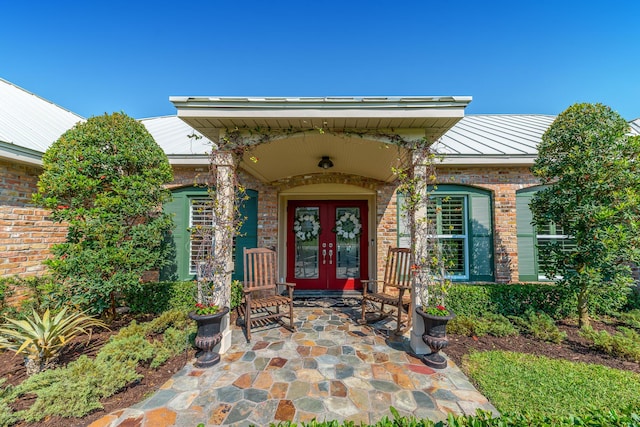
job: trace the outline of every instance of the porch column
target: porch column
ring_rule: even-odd
[[[214,209],[216,215],[214,233],[214,248],[213,253],[217,265],[222,267],[214,270],[214,283],[220,288],[219,301],[220,305],[228,307],[230,303],[231,287],[231,277],[234,267],[232,255],[235,230],[234,223],[234,207],[235,199],[234,176],[237,165],[237,160],[233,153],[214,151],[211,155],[211,164],[216,194],[217,203]],[[231,337],[230,316],[228,313],[221,323],[222,333],[222,339],[215,352],[225,353],[231,345]]]
[[[428,169],[425,164],[426,160],[422,154],[414,151],[412,154],[412,160],[414,177],[418,178],[415,191],[422,195],[420,202],[413,213],[413,217],[410,218],[411,230],[411,247],[413,251],[413,262],[428,259],[428,225],[426,221],[427,207],[427,191]],[[422,285],[416,282],[417,276],[412,276],[412,290],[411,294],[413,306],[413,317],[410,340],[410,345],[414,353],[418,355],[430,353],[429,347],[423,342],[422,337],[424,330],[424,326],[422,320],[415,312],[415,308],[420,306],[423,303],[419,294]]]

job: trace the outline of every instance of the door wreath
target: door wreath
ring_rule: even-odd
[[[335,231],[338,236],[347,239],[356,239],[360,235],[362,227],[358,217],[352,213],[346,213],[336,220],[336,224]]]
[[[295,234],[298,240],[303,241],[311,240],[315,239],[318,235],[320,231],[320,224],[316,215],[310,214],[303,214],[296,217],[293,228]]]

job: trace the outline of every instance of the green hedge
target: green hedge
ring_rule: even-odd
[[[631,408],[618,412],[611,410],[607,411],[601,410],[592,410],[585,414],[578,416],[573,415],[555,418],[541,415],[517,414],[504,414],[499,417],[495,417],[489,412],[477,410],[476,415],[457,416],[450,414],[446,421],[436,422],[426,419],[399,417],[396,409],[390,408],[394,416],[391,420],[387,417],[374,424],[370,424],[369,427],[524,427],[539,426],[560,427],[579,426],[602,427],[640,427],[640,415]],[[317,421],[301,422],[300,427],[367,427],[367,424],[357,424],[351,421],[340,422],[336,421]],[[282,422],[278,424],[271,423],[270,427],[295,427],[299,424],[291,422]]]
[[[530,309],[544,312],[557,320],[577,313],[577,297],[567,288],[552,284],[534,283],[526,284],[454,284],[450,289],[447,296],[446,304],[456,313],[472,316],[481,316],[487,313],[493,313],[508,316],[520,316]],[[590,307],[592,314],[613,315],[622,310],[628,305],[631,295],[630,289],[604,289],[590,296]]]
[[[158,314],[168,310],[175,309],[187,312],[193,309],[196,292],[196,283],[193,281],[179,281],[177,282],[150,282],[141,284],[138,288],[128,293],[125,298],[127,304],[133,313],[153,313]]]
[[[194,306],[196,291],[196,281],[178,281],[176,282],[150,282],[141,284],[139,288],[132,291],[125,297],[127,303],[133,313],[161,313],[173,309],[177,309],[187,312],[193,310]],[[231,299],[230,304],[232,309],[239,305],[243,297],[242,283],[238,281],[233,281],[231,289]]]

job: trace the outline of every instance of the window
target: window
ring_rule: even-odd
[[[466,197],[462,196],[434,196],[431,203],[429,204],[428,219],[432,222],[434,235],[439,241],[442,244],[450,278],[455,279],[468,279],[468,264],[467,243],[468,239],[467,220]]]
[[[544,266],[548,261],[544,256],[544,248],[553,243],[559,244],[562,250],[568,252],[573,250],[575,243],[558,225],[551,221],[547,224],[536,227],[532,225],[533,217],[529,205],[536,192],[543,188],[539,186],[518,191],[516,195],[516,210],[519,281],[527,281],[552,280],[544,275]]]
[[[205,250],[211,251],[213,247],[213,241],[206,242],[201,239],[194,242],[191,238],[191,231],[194,226],[212,224],[207,218],[212,218],[211,209],[207,209],[208,192],[206,188],[200,187],[183,187],[172,191],[173,199],[164,205],[163,210],[172,215],[174,222],[174,229],[165,237],[171,253],[169,263],[162,269],[160,274],[161,280],[169,281],[176,280],[193,280],[197,269],[196,263],[198,251]],[[257,247],[257,201],[258,193],[254,190],[247,189],[248,198],[239,202],[239,214],[243,221],[239,234],[234,239],[233,259],[235,268],[231,278],[243,280],[243,248]]]
[[[537,250],[538,280],[551,280],[543,274],[547,261],[543,256],[544,252],[544,248],[554,243],[559,245],[563,253],[567,253],[573,251],[575,248],[575,242],[563,231],[562,227],[557,225],[553,221],[543,226],[539,226],[536,230]]]
[[[213,208],[209,199],[199,198],[190,199],[189,220],[189,228],[191,235],[189,251],[189,260],[190,258],[189,271],[190,274],[198,274],[198,264],[200,263],[213,253],[214,245],[214,229]],[[207,272],[201,272],[204,276]]]
[[[433,202],[428,215],[433,221],[435,235],[444,246],[447,258],[453,265],[449,266],[450,279],[461,281],[494,281],[492,205],[491,192],[473,187],[458,185],[443,184],[438,186],[432,197]],[[411,247],[409,223],[404,206],[404,196],[400,193],[397,200],[398,208],[398,247]]]

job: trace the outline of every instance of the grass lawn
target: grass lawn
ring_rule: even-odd
[[[578,363],[525,354],[502,351],[473,352],[463,361],[465,369],[481,391],[494,405],[501,412],[516,412],[555,416],[584,413],[587,408],[614,409],[621,409],[629,406],[640,407],[640,375],[632,372],[624,371],[593,364]]]

